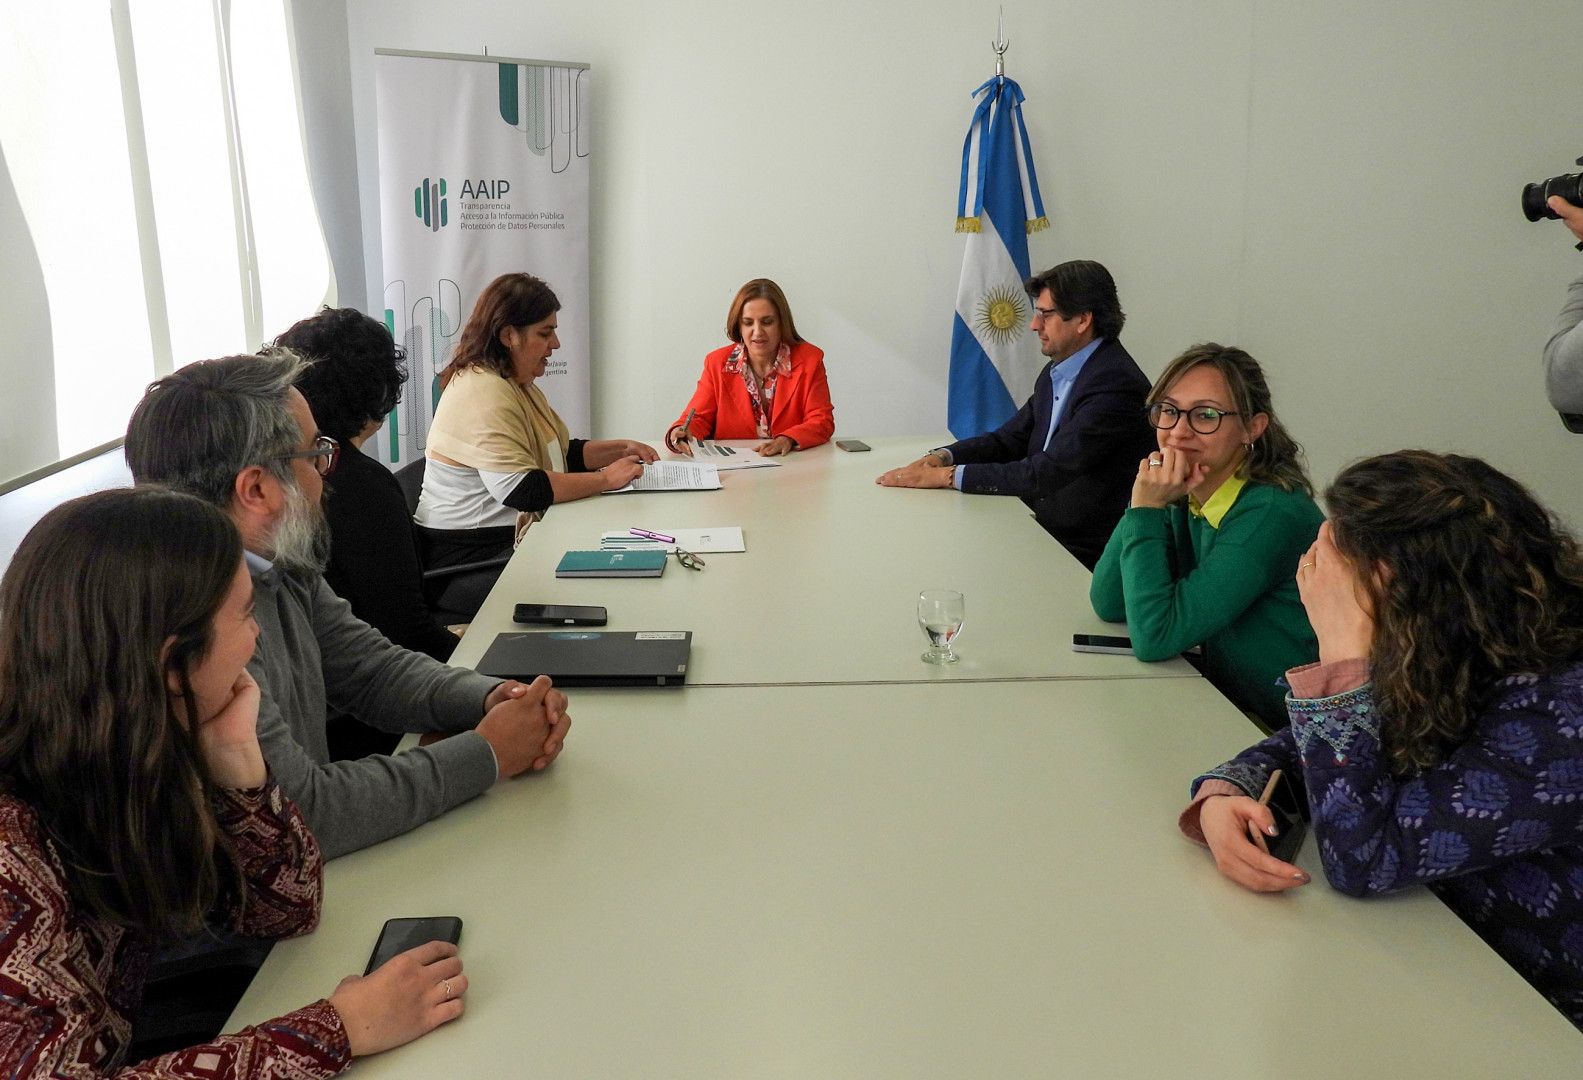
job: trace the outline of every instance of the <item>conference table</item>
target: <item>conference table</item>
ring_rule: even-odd
[[[1127,656],[1072,652],[1072,634],[1117,632],[1094,615],[1088,600],[1089,573],[1037,525],[1020,499],[877,486],[878,473],[921,456],[939,442],[915,439],[874,439],[874,453],[843,453],[830,444],[778,459],[779,467],[722,472],[720,490],[608,495],[555,507],[530,529],[451,662],[472,667],[499,630],[532,630],[510,622],[516,602],[606,606],[611,631],[694,631],[688,687],[1059,678],[1197,678],[1184,660],[1147,665]],[[597,549],[603,532],[712,528],[742,527],[747,552],[704,555],[705,570],[693,572],[671,561],[660,579],[557,579],[553,570],[566,551]],[[915,617],[918,593],[929,588],[953,589],[966,597],[967,622],[955,646],[960,662],[946,667],[922,664],[919,658],[927,643]]]
[[[1577,1031],[1426,890],[1360,902],[1326,888],[1311,839],[1297,859],[1316,882],[1282,896],[1258,896],[1231,884],[1175,827],[1190,778],[1256,739],[1253,726],[1188,666],[1070,653],[1070,633],[1105,629],[1087,612],[1085,573],[1013,500],[873,488],[872,477],[935,443],[874,439],[876,453],[849,456],[818,447],[777,468],[725,476],[722,492],[615,496],[559,507],[531,530],[454,661],[474,662],[519,600],[607,604],[613,629],[693,629],[695,663],[686,689],[572,690],[573,734],[551,770],[507,782],[413,832],[328,864],[321,928],[275,948],[227,1028],[265,1020],[329,993],[342,975],[361,971],[384,919],[420,915],[460,915],[469,988],[465,1016],[410,1045],[359,1062],[359,1075],[503,1077],[1112,1077],[1555,1076],[1576,1074],[1583,1047]],[[557,581],[549,571],[568,546],[593,546],[615,519],[648,527],[743,525],[748,552],[709,556],[706,570],[635,581]],[[961,663],[945,670],[923,665],[911,594],[926,586],[958,587],[969,600]]]

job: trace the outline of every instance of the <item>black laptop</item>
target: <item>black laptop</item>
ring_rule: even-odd
[[[556,685],[565,687],[612,686],[625,687],[648,686],[672,687],[684,685],[690,653],[691,631],[616,632],[597,630],[510,632],[498,634],[475,668],[480,674],[529,681],[541,674],[550,676]]]

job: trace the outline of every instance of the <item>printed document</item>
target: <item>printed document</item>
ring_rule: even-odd
[[[718,442],[692,440],[694,459],[714,464],[719,472],[769,467],[779,467],[782,463],[774,458],[761,456],[752,448],[757,442],[742,446],[733,446]]]
[[[688,490],[716,490],[722,487],[716,466],[712,464],[667,461],[650,463],[645,466],[642,474],[626,486],[603,494],[614,494],[636,492]]]

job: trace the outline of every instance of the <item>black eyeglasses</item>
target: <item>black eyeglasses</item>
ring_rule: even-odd
[[[321,477],[329,477],[334,471],[338,462],[340,446],[336,440],[327,436],[319,436],[314,441],[313,449],[278,456],[275,460],[288,460],[302,458],[310,459],[313,466]]]
[[[706,564],[704,560],[697,555],[675,546],[673,549],[681,566],[690,570],[701,571]]]
[[[1156,429],[1169,430],[1175,427],[1183,415],[1187,416],[1191,430],[1206,435],[1216,433],[1224,417],[1241,415],[1234,411],[1227,411],[1205,406],[1199,406],[1185,411],[1164,403],[1155,403],[1149,406],[1147,415],[1150,424]]]

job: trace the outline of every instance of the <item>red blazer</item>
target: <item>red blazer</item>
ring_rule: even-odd
[[[805,341],[791,347],[790,371],[778,376],[771,414],[770,436],[787,435],[803,450],[827,442],[834,430],[833,412],[821,350]],[[687,419],[688,410],[696,410],[690,429],[693,438],[752,439],[757,437],[750,398],[740,373],[726,371],[725,364],[736,345],[727,345],[708,354],[695,394],[670,429],[675,432]]]

